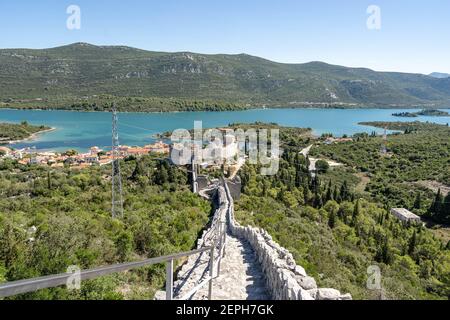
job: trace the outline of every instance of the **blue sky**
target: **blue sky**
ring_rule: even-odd
[[[450,1],[446,0],[304,0],[189,0],[121,0],[42,0],[36,1],[14,0],[0,0],[0,48],[47,48],[79,41],[102,45],[126,45],[150,50],[165,51],[190,51],[204,53],[247,53],[276,61],[301,63],[318,60],[340,65],[368,67],[377,70],[429,73],[434,71],[450,73]],[[81,8],[81,30],[70,30],[66,29],[67,7],[73,3]],[[365,24],[369,16],[366,11],[369,5],[378,5],[381,10],[381,30],[369,30]]]

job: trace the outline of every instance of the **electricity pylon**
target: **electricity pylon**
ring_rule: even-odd
[[[123,218],[123,206],[122,183],[120,165],[119,161],[120,157],[119,150],[118,121],[117,112],[115,104],[113,104],[112,109],[112,153],[111,151],[112,159],[112,205],[111,209],[113,218]]]

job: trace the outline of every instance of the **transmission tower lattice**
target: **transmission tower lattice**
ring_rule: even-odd
[[[118,120],[116,107],[117,106],[113,105],[112,110],[112,209],[112,218],[123,218],[123,206],[122,183],[119,159],[120,157],[119,150],[118,121]]]

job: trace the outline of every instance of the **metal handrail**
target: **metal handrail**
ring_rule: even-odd
[[[220,275],[220,266],[221,260],[225,253],[226,229],[226,223],[220,217],[216,217],[212,224],[210,231],[215,231],[212,245],[210,246],[194,250],[188,252],[184,252],[133,262],[117,264],[85,270],[82,271],[78,274],[80,281],[85,280],[98,278],[102,276],[160,263],[166,263],[166,300],[173,300],[173,288],[174,260],[203,252],[210,251],[209,276],[202,283],[191,290],[189,295],[183,297],[188,297],[193,295],[202,287],[209,282],[209,292],[208,296],[211,301],[212,294],[212,280]],[[8,282],[0,284],[0,298],[12,296],[25,293],[34,292],[41,289],[50,288],[66,285],[73,277],[75,273],[60,273],[62,274],[52,275],[34,278]],[[232,202],[230,201],[226,184],[224,189],[227,191],[228,205],[227,211],[229,212]],[[218,246],[218,258],[216,262],[214,256],[214,251],[216,246]],[[215,261],[217,264],[217,272],[214,277],[214,267]]]
[[[112,265],[91,269],[81,271],[79,275],[81,280],[93,279],[110,274],[160,263],[167,263],[166,298],[173,299],[173,261],[177,259],[208,251],[213,250],[215,246],[211,246],[187,252],[183,252],[139,261]],[[0,297],[7,297],[30,292],[33,292],[41,289],[50,288],[66,285],[73,275],[73,273],[61,273],[61,274],[45,276],[36,278],[7,282],[0,285]]]

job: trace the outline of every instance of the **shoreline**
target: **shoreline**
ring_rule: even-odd
[[[52,127],[48,129],[47,129],[37,132],[31,134],[30,136],[23,139],[18,140],[14,140],[4,141],[4,142],[0,144],[8,145],[20,143],[28,141],[32,141],[37,139],[39,135],[46,133],[51,132],[56,130],[56,128]]]
[[[321,115],[329,112],[334,113],[344,112],[356,113],[375,112],[377,115],[379,110],[383,114],[391,113],[384,108],[361,108],[357,109],[325,108],[300,108],[291,107],[287,108],[275,108],[253,109],[233,111],[188,111],[150,112],[123,112],[125,122],[127,114],[140,117],[146,114],[152,118],[154,114],[157,119],[161,118],[167,120],[168,123],[171,123],[172,115],[181,114],[177,117],[182,119],[182,114],[196,113],[200,116],[208,117],[207,113],[213,115],[222,112],[219,117],[229,119],[237,118],[241,119],[240,112],[245,119],[250,118],[244,114],[254,112],[254,117],[258,117],[258,113],[262,115],[261,118],[267,119],[263,122],[269,122],[267,116],[264,116],[264,111],[271,112],[281,112],[282,110],[295,112],[304,110],[305,113],[312,112],[315,120],[315,111]],[[71,110],[49,109],[30,109],[0,108],[0,119],[1,117],[1,111],[4,110],[5,122],[12,121],[16,122],[22,118],[32,117],[36,122],[36,117],[41,119],[40,122],[45,123],[46,116],[56,112],[61,114],[55,118],[67,119],[66,118],[76,117],[79,112],[86,114],[80,118],[93,116],[97,113],[100,113],[98,117],[102,119],[108,117],[102,114],[110,113],[106,111],[87,111]],[[4,141],[0,144],[7,146],[9,145],[15,148],[19,147],[14,145],[23,144],[32,141],[41,141],[41,135],[48,133],[50,134],[56,130],[65,130],[65,124],[61,124],[62,126],[53,127],[34,133],[23,139]],[[373,125],[361,124],[366,121],[362,118],[363,121],[353,121],[350,129],[345,131],[339,130],[339,126],[334,126],[338,132],[333,135],[339,137],[345,134],[351,136],[353,132],[367,132],[369,133],[375,129],[383,129]],[[75,149],[85,151],[87,148],[76,143],[71,147],[65,144],[56,142],[50,144],[44,143],[42,148],[46,150],[58,151],[71,149]],[[149,137],[151,140],[168,139],[164,134],[167,129],[163,125],[163,128],[159,128]],[[316,138],[321,136],[323,130],[314,126],[308,126],[311,127],[311,136]],[[289,124],[288,126],[299,128],[306,128],[308,125]],[[236,122],[232,120],[224,122],[221,126],[226,126],[230,124],[225,122]],[[442,125],[445,125],[446,119],[438,122]],[[397,130],[388,130],[388,133],[400,132]],[[430,121],[434,123],[435,119],[429,118],[426,122]],[[135,144],[140,146],[138,142],[132,142],[131,146]],[[425,122],[423,119],[416,119],[416,121]],[[396,122],[394,119],[385,121],[392,122]],[[41,116],[37,116],[41,113],[36,111],[43,111]],[[326,132],[334,132],[332,128],[331,131],[323,131]],[[278,124],[283,127],[283,122]],[[213,118],[217,120],[215,116],[211,116]],[[28,110],[32,113],[27,114]],[[77,112],[71,114],[68,112]],[[432,117],[436,119],[441,117]],[[376,121],[368,121],[371,122],[378,122]],[[11,111],[11,118],[9,116]],[[20,147],[25,147],[22,145]]]
[[[182,110],[160,111],[118,111],[118,113],[126,114],[130,113],[143,114],[171,114],[184,113],[205,112],[209,113],[230,112],[237,112],[273,110],[303,109],[320,110],[420,110],[424,108],[423,106],[355,106],[333,106],[331,107],[319,106],[299,105],[297,106],[275,106],[265,107],[259,106],[233,110],[219,110],[215,111],[205,110],[198,110],[190,111]],[[51,108],[43,109],[38,107],[34,108],[26,108],[14,107],[8,106],[10,107],[0,107],[0,110],[21,111],[48,111],[69,112],[92,113],[110,113],[110,111],[82,110],[63,108]],[[450,110],[450,106],[437,108],[443,110]]]

